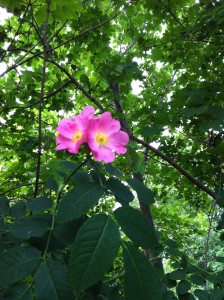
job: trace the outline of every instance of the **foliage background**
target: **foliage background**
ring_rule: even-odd
[[[11,0],[0,0],[0,5],[13,15],[0,26],[1,64],[5,68],[0,77],[1,128],[0,151],[1,184],[0,189],[0,299],[216,299],[224,299],[223,284],[224,280],[223,261],[224,194],[223,190],[224,116],[223,85],[224,21],[224,1],[194,0],[180,1],[162,0],[113,1]],[[93,105],[99,114],[104,111],[110,111],[130,136],[128,154],[118,156],[112,165],[99,164],[87,159],[84,149],[77,157],[62,151],[55,152],[55,129],[62,118],[71,117],[80,112],[87,105]]]

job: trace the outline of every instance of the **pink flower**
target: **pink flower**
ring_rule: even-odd
[[[59,133],[60,134],[56,137],[56,141],[58,145],[55,150],[62,150],[66,149],[70,152],[76,154],[77,154],[81,145],[85,142],[86,142],[86,133],[88,128],[88,124],[90,119],[93,118],[94,112],[95,111],[93,107],[89,106],[87,106],[83,111],[83,112],[71,119],[67,118],[60,121],[57,128],[56,129]]]
[[[119,154],[125,154],[127,150],[125,147],[129,140],[128,134],[120,130],[120,122],[112,118],[111,114],[108,112],[103,113],[100,117],[94,118],[94,114],[95,110],[92,106],[87,106],[83,111],[83,112],[76,116],[71,119],[67,118],[60,121],[56,129],[59,133],[56,139],[58,144],[55,150],[62,150],[66,149],[72,153],[77,154],[80,148],[83,143],[87,142],[89,147],[92,151],[93,155],[97,161],[103,161],[107,163],[115,161],[115,152]]]
[[[125,154],[127,150],[125,147],[129,140],[129,136],[126,132],[120,131],[120,122],[113,119],[109,112],[105,112],[100,116],[96,119],[92,118],[89,120],[89,124],[87,138],[87,142],[89,146],[93,153],[93,155],[97,161],[104,161],[107,163],[115,161],[115,152],[119,154]]]

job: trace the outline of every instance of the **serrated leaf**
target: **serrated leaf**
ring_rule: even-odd
[[[67,193],[64,197],[59,204],[56,220],[60,223],[67,222],[71,221],[80,217],[84,214],[97,203],[102,196],[104,192],[104,187],[103,189],[100,185],[93,183],[88,183],[90,184],[83,185],[81,184],[76,187]]]
[[[53,204],[53,201],[50,199],[46,197],[42,196],[42,197],[35,198],[27,201],[26,204],[27,207],[33,212],[38,212],[46,210],[51,208]]]
[[[67,267],[59,262],[49,259],[46,261],[41,263],[37,270],[35,274],[35,285],[37,300],[45,300],[43,299],[50,300],[70,300],[74,299],[72,293],[71,288],[69,284],[68,273]]]
[[[30,247],[15,247],[11,249],[4,253],[0,254],[0,286],[6,287],[28,276],[34,271],[38,264],[40,260],[40,255],[39,251],[34,248]]]
[[[125,272],[124,287],[125,299],[130,300],[161,300],[161,292],[159,282],[157,278],[153,268],[150,264],[145,256],[137,250],[134,246],[127,242],[123,248],[124,262]]]
[[[126,207],[121,207],[117,209],[114,213],[115,217],[120,225],[122,229],[129,238],[136,244],[143,247],[145,249],[151,249],[156,247],[160,245],[159,244],[156,237],[155,231],[151,224],[150,225],[149,221],[140,211],[128,206],[124,206]]]
[[[129,188],[123,184],[120,180],[116,179],[117,178],[110,177],[106,184],[108,189],[115,195],[116,200],[122,204],[127,204],[133,200],[134,198],[134,197]]]
[[[78,230],[85,220],[85,218],[81,218],[67,223],[57,224],[54,229],[53,231],[53,235],[60,241],[66,245],[70,245],[73,243]]]
[[[137,181],[133,179],[128,179],[127,181],[130,186],[137,192],[138,197],[140,201],[148,205],[153,204],[154,202],[154,195],[152,191],[143,184],[142,183]]]
[[[19,239],[25,240],[30,238],[31,237],[40,237],[44,235],[47,231],[49,227],[48,223],[43,219],[35,219],[35,217],[31,216],[23,219],[19,219],[13,223],[8,225],[11,234],[15,237]]]
[[[120,243],[120,238],[119,231],[115,223],[109,216],[100,214],[102,215],[96,215],[87,220],[80,229],[72,247],[69,267],[72,284],[77,292],[87,288],[96,283],[103,278],[105,273],[109,270],[117,253]]]

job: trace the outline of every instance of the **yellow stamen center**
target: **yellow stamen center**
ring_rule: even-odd
[[[82,132],[78,130],[78,131],[75,132],[72,138],[72,141],[75,142],[79,141],[82,137]]]
[[[96,142],[100,145],[104,146],[106,145],[108,141],[108,137],[103,133],[102,132],[98,132],[95,137],[96,138]]]

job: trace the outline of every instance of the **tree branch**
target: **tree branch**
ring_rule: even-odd
[[[102,26],[114,19],[127,8],[130,4],[131,3],[127,3],[120,11],[110,18],[101,23],[86,30],[69,39],[55,47],[48,49],[49,52],[51,52],[72,41],[78,38],[83,35],[87,34],[96,29],[97,29]],[[31,53],[34,48],[38,45],[41,40],[37,42],[37,44],[32,47],[27,52],[22,58],[18,60],[11,66],[1,74],[0,73],[0,78],[12,70],[34,58],[41,55],[42,54],[44,54],[44,51],[39,51],[41,52],[36,53],[31,57],[27,58],[26,60],[22,61],[29,53]],[[51,37],[50,36],[49,41],[61,30],[61,26],[57,32]],[[1,51],[5,53],[8,51]],[[31,24],[35,27],[31,21]],[[66,22],[62,25],[64,26]]]
[[[100,111],[105,111],[104,107],[93,97],[88,93],[85,89],[70,73],[63,67],[53,59],[49,61],[56,66],[64,73],[65,73],[70,80],[84,95],[98,107],[102,110]]]
[[[173,160],[160,151],[149,144],[137,138],[130,134],[130,138],[134,141],[135,141],[156,154],[156,155],[160,157],[167,162],[173,167],[177,170],[183,175],[196,186],[205,192],[209,195],[214,199],[216,198],[216,197],[215,193],[195,178],[189,174],[186,170],[181,167]]]
[[[37,197],[39,184],[40,170],[42,151],[42,124],[42,109],[44,97],[45,80],[46,70],[46,66],[48,51],[47,35],[48,29],[48,19],[50,11],[50,0],[48,0],[47,3],[46,16],[45,27],[43,35],[44,51],[44,56],[42,72],[42,78],[40,95],[39,104],[38,123],[39,123],[38,130],[38,154],[37,161],[36,178],[34,196],[35,199]]]
[[[195,178],[192,176],[185,170],[169,157],[157,149],[153,147],[144,141],[141,140],[133,136],[130,132],[129,127],[125,118],[121,118],[121,124],[123,128],[129,135],[132,140],[142,145],[149,150],[153,152],[167,162],[177,170],[195,185],[212,197],[214,200],[216,196],[215,193]],[[50,61],[63,71],[84,95],[98,107],[103,111],[105,111],[104,107],[93,97],[87,92],[84,88],[67,70],[56,62],[54,61]],[[119,101],[116,105],[118,110],[123,115],[122,107],[119,108]]]
[[[23,184],[15,186],[5,191],[0,193],[0,195],[3,195],[7,193],[16,189],[18,189],[22,187],[27,186],[33,185],[36,183],[26,183],[28,184]],[[45,182],[40,182],[37,184],[41,185],[46,183]]]

